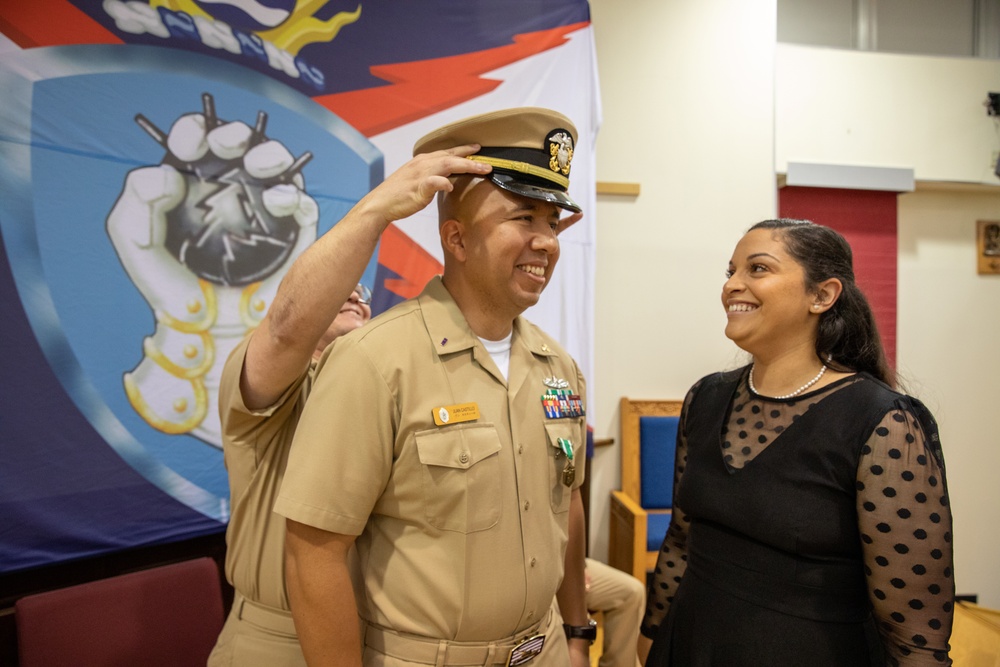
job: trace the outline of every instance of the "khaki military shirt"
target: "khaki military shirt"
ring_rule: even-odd
[[[563,575],[571,490],[582,483],[585,452],[585,417],[547,417],[542,399],[546,378],[566,381],[570,390],[583,396],[584,381],[575,362],[557,343],[523,318],[514,321],[508,380],[504,379],[440,280],[435,277],[420,296],[388,311],[364,328],[340,338],[321,359],[312,395],[302,415],[275,511],[291,519],[332,532],[355,535],[363,583],[358,599],[359,613],[366,621],[402,632],[455,641],[486,641],[514,634],[545,618]],[[565,456],[558,447],[559,437],[571,441],[576,463],[575,477],[568,487],[564,482]]]
[[[312,383],[313,365],[298,378],[270,408],[250,411],[243,402],[239,383],[249,340],[247,336],[234,350],[226,361],[220,382],[219,407],[222,427],[225,462],[229,476],[231,515],[227,531],[226,575],[233,587],[249,600],[284,610],[289,609],[284,576],[285,521],[272,511],[286,465],[293,434]]]

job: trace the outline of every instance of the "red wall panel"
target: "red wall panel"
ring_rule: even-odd
[[[781,217],[805,219],[834,228],[847,239],[853,249],[855,274],[859,286],[871,303],[890,365],[895,367],[897,296],[897,192],[789,186],[779,190],[779,213]]]

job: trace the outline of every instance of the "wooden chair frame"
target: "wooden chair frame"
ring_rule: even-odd
[[[623,397],[620,402],[621,491],[611,491],[609,538],[609,565],[629,573],[645,583],[647,573],[655,567],[657,552],[646,550],[647,537],[648,514],[659,512],[669,514],[671,510],[646,510],[641,505],[640,416],[680,416],[683,400],[639,400]]]

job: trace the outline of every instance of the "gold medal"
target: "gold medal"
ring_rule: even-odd
[[[564,467],[563,474],[563,482],[567,487],[571,487],[575,479],[575,465],[571,460],[567,460],[566,466]]]

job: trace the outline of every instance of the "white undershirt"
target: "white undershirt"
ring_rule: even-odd
[[[498,341],[492,341],[481,338],[480,339],[489,354],[505,379],[507,378],[509,369],[510,353],[512,337],[512,332],[503,339]]]

